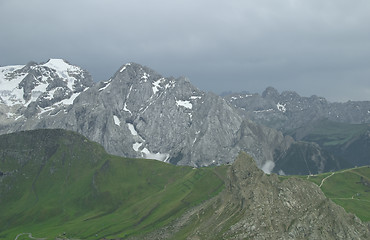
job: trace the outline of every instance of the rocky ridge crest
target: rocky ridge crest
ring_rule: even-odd
[[[164,228],[146,236],[142,239],[166,239],[186,232],[187,239],[370,239],[370,225],[361,222],[355,215],[346,213],[345,210],[326,198],[318,186],[314,184],[300,179],[292,178],[281,180],[275,174],[267,175],[257,168],[253,159],[245,153],[240,153],[228,172],[225,189],[221,194],[186,213],[178,219]]]
[[[370,123],[370,101],[350,101],[342,103],[331,103],[324,98],[314,95],[310,97],[303,97],[292,91],[284,91],[280,94],[274,87],[268,87],[261,95],[257,93],[249,93],[245,92],[229,94],[223,97],[227,101],[239,111],[239,113],[253,120],[262,124],[285,132],[306,126],[318,120],[325,119],[336,122],[355,124],[364,123]]]

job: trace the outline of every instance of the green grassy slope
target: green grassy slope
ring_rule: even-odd
[[[227,167],[194,169],[190,167],[174,166],[157,161],[141,159],[129,159],[108,155],[101,146],[77,134],[61,130],[37,130],[0,136],[0,239],[14,239],[19,233],[32,233],[33,237],[52,239],[61,236],[70,238],[93,239],[105,237],[112,238],[130,236],[147,232],[168,223],[187,209],[219,193],[224,187],[223,177]],[[28,239],[27,234],[18,239]]]
[[[363,166],[365,167],[353,168],[331,173],[327,173],[311,176],[295,176],[303,179],[307,179],[320,187],[327,197],[342,207],[348,212],[352,213],[359,217],[363,222],[370,222],[370,166]],[[280,176],[281,179],[289,178],[294,176]]]

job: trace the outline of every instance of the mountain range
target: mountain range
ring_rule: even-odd
[[[134,63],[123,64],[108,81],[94,82],[88,72],[61,59],[51,59],[47,62],[38,64],[33,62],[19,66],[0,67],[0,134],[27,130],[45,128],[59,128],[75,131],[101,144],[109,153],[121,156],[136,158],[144,157],[179,165],[187,165],[195,167],[217,165],[231,163],[240,151],[245,151],[255,159],[258,166],[266,172],[277,172],[289,174],[310,174],[344,168],[355,164],[351,159],[339,158],[330,150],[315,142],[305,140],[299,129],[326,116],[342,116],[330,120],[339,120],[343,122],[356,123],[368,121],[367,102],[359,102],[359,115],[344,111],[339,115],[329,106],[343,106],[349,110],[354,103],[330,105],[325,99],[316,97],[303,98],[292,92],[278,94],[276,90],[269,88],[261,95],[239,94],[224,97],[201,91],[192,85],[187,78],[164,77],[147,67]],[[317,109],[322,109],[323,114],[316,116]],[[352,121],[347,121],[351,115]]]
[[[257,122],[257,121],[267,126],[286,132],[303,127],[318,120],[326,119],[333,122],[338,122],[352,124],[370,123],[370,101],[351,101],[340,103],[331,103],[324,98],[314,95],[310,97],[302,97],[295,92],[291,91],[285,91],[281,93],[272,87],[268,87],[262,94],[245,92],[239,93],[233,93],[225,94],[224,97],[229,103],[238,109],[240,113]]]

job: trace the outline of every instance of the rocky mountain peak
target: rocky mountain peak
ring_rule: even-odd
[[[94,84],[92,78],[88,72],[61,59],[49,59],[47,62],[38,64],[34,62],[30,62],[26,65],[10,66],[0,68],[0,97],[6,112],[3,120],[9,119],[18,119],[22,117],[28,118],[41,115],[47,112],[55,111],[66,106],[71,105],[76,97]]]
[[[41,65],[43,66],[50,67],[48,68],[54,69],[61,72],[71,70],[76,69],[78,68],[74,66],[70,64],[70,63],[63,59],[58,59],[50,58],[48,61]]]
[[[258,168],[255,161],[251,156],[244,152],[240,152],[236,159],[229,170],[228,177],[228,182],[227,186],[229,186],[229,191],[233,192],[236,185],[236,183],[241,183],[243,185],[247,185],[251,183],[253,181],[259,181],[259,180],[264,174],[262,170]],[[240,189],[238,189],[238,192],[240,192]]]
[[[262,97],[268,99],[272,99],[274,100],[278,98],[280,94],[279,93],[275,88],[271,87],[268,87],[263,91],[262,96]]]
[[[119,68],[119,69],[114,75],[112,79],[123,79],[127,81],[128,80],[133,80],[137,81],[137,80],[141,83],[152,82],[159,78],[163,77],[162,76],[151,69],[145,66],[135,63],[127,63],[123,65]]]

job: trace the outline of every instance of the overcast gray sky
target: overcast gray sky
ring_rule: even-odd
[[[0,65],[25,64],[30,61],[43,62],[51,58],[62,58],[89,71],[96,81],[108,79],[126,62],[135,62],[148,66],[164,76],[187,76],[194,85],[203,90],[218,93],[225,91],[238,91],[261,92],[269,85],[281,90],[293,90],[304,96],[319,95],[327,98],[331,101],[370,100],[370,1],[365,0],[209,0],[12,0],[0,0]]]

